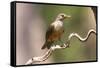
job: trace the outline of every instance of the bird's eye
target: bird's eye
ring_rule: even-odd
[[[64,15],[60,15],[63,17],[64,17]]]

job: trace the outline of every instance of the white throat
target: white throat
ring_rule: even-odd
[[[63,26],[63,22],[58,20],[57,20],[50,25],[54,26],[55,30],[60,30]]]

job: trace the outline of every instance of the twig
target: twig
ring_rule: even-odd
[[[82,42],[86,41],[89,37],[91,33],[97,34],[95,33],[97,32],[93,29],[90,29],[88,32],[87,36],[84,38],[83,38],[79,35],[76,33],[72,33],[68,36],[68,40],[66,41],[67,42],[62,45],[60,45],[52,46],[43,56],[35,57],[34,57],[30,59],[26,62],[26,65],[30,65],[36,62],[42,62],[46,60],[50,57],[54,50],[58,49],[62,49],[67,48],[69,47],[70,41],[72,37],[76,37],[77,38]]]

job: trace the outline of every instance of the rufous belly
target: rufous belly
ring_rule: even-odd
[[[56,31],[54,32],[50,35],[49,36],[47,40],[48,41],[57,41],[59,38],[60,40],[60,38],[63,33],[62,29],[61,31]]]

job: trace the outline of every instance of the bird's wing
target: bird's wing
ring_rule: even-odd
[[[47,47],[49,49],[52,43],[52,41],[47,41],[54,31],[54,26],[50,25],[48,29],[47,28],[46,37],[45,36],[46,40],[44,44],[41,49],[45,49]]]
[[[52,25],[51,24],[47,30],[46,35],[46,41],[48,39],[51,34],[52,36],[52,34],[54,31],[54,26]]]

